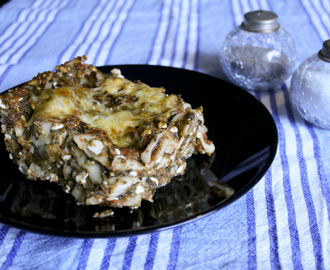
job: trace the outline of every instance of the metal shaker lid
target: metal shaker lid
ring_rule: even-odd
[[[257,11],[252,11],[245,14],[244,16],[244,20],[242,23],[242,28],[245,30],[253,32],[269,33],[275,31],[279,28],[278,17],[276,13],[270,11],[260,10],[255,10]]]
[[[330,62],[330,39],[325,41],[324,40],[323,47],[319,52],[318,55],[321,60],[328,62]]]

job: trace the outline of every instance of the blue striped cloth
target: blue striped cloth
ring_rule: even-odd
[[[7,269],[278,269],[330,269],[330,131],[318,129],[304,121],[292,107],[289,98],[289,80],[280,90],[254,94],[270,110],[277,124],[279,135],[279,148],[273,164],[261,181],[244,196],[220,211],[195,222],[157,233],[114,239],[72,239],[35,234],[0,224],[0,270]],[[320,49],[323,42],[330,38],[330,2],[326,0],[220,0],[94,0],[11,0],[0,8],[0,92],[30,79],[38,73],[48,70],[78,55],[87,54],[89,63],[96,65],[131,64],[152,64],[174,66],[198,71],[222,78],[218,55],[220,45],[228,33],[243,21],[243,15],[248,11],[260,9],[271,10],[278,14],[280,24],[293,38],[297,46],[298,59],[297,65]]]

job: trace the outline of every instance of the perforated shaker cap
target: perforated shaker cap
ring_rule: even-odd
[[[255,10],[257,11],[252,11],[245,14],[244,16],[244,20],[242,23],[242,28],[245,30],[253,32],[269,33],[275,31],[279,28],[278,17],[276,13],[268,11],[262,10]]]
[[[323,47],[319,52],[318,54],[319,58],[323,60],[323,61],[330,62],[330,39],[325,41],[324,40]]]

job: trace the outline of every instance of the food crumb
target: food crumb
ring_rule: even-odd
[[[114,212],[110,209],[103,211],[100,213],[96,212],[93,216],[93,218],[103,218],[105,217],[114,215]]]

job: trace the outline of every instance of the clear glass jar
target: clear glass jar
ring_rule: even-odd
[[[291,37],[278,23],[278,16],[272,12],[259,10],[250,12],[245,14],[243,23],[230,32],[223,43],[220,52],[220,63],[225,74],[231,82],[245,89],[250,90],[262,91],[271,88],[277,88],[292,74],[296,60],[296,50],[294,42]]]
[[[290,98],[292,103],[295,108],[303,118],[315,126],[325,129],[330,129],[330,40],[328,40],[323,43],[323,47],[318,53],[313,55],[306,60],[297,68],[292,77],[290,91]]]

